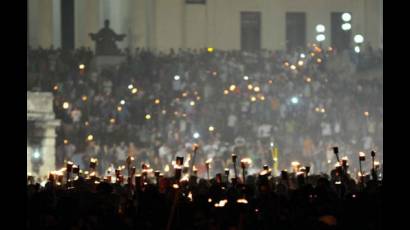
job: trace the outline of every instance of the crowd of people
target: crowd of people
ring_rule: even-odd
[[[357,178],[348,173],[348,163],[343,162],[331,171],[330,175],[310,175],[308,167],[295,166],[292,172],[282,171],[280,176],[274,177],[269,166],[263,166],[257,174],[246,174],[248,165],[232,166],[230,171],[212,173],[216,176],[206,179],[197,177],[195,171],[187,171],[188,167],[180,168],[184,164],[181,158],[175,165],[173,175],[166,176],[159,172],[154,172],[145,164],[140,171],[133,167],[127,170],[117,169],[114,175],[100,177],[95,173],[96,163],[81,170],[70,162],[57,174],[51,174],[45,184],[35,183],[32,175],[27,178],[27,229],[60,229],[64,230],[105,229],[226,229],[234,230],[251,229],[381,229],[381,196],[382,182],[377,167],[369,174]],[[232,158],[231,163],[235,162],[239,165],[238,160]],[[135,165],[129,162],[126,166]]]
[[[369,79],[356,77],[356,73],[382,67],[382,52],[364,48],[360,54],[352,51],[338,52],[331,48],[312,44],[306,48],[294,52],[274,51],[264,51],[255,52],[215,50],[211,48],[198,50],[192,49],[172,50],[168,53],[156,52],[137,48],[134,52],[124,51],[126,60],[123,64],[98,72],[93,69],[93,51],[85,48],[69,51],[57,49],[33,49],[29,47],[27,51],[28,91],[53,91],[55,116],[63,122],[57,131],[57,142],[56,167],[61,167],[65,160],[72,160],[84,167],[89,157],[98,157],[100,174],[112,165],[117,166],[123,164],[128,156],[133,156],[141,162],[148,162],[155,168],[162,169],[176,156],[186,156],[187,151],[195,142],[204,147],[197,160],[202,162],[210,158],[219,163],[216,170],[226,167],[225,158],[236,148],[258,165],[265,164],[271,165],[277,160],[281,169],[289,165],[291,161],[298,160],[311,167],[314,173],[327,172],[334,163],[330,146],[338,145],[343,153],[353,159],[359,151],[377,150],[382,161],[383,147],[383,115],[382,78]],[[332,68],[332,62],[341,56],[350,68]],[[357,171],[357,164],[352,164],[352,170]],[[278,152],[276,159],[272,154]]]

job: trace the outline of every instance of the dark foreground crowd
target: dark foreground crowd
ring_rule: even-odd
[[[107,176],[101,178],[91,172],[87,174],[67,167],[64,173],[57,175],[51,174],[44,187],[34,181],[32,177],[28,176],[27,196],[28,200],[27,213],[27,229],[57,229],[61,230],[112,229],[274,229],[381,229],[381,197],[382,181],[376,169],[372,169],[370,174],[358,174],[358,178],[348,173],[347,163],[339,165],[333,169],[329,175],[310,175],[308,167],[297,168],[292,172],[282,171],[279,177],[272,176],[270,168],[265,165],[257,175],[246,175],[246,166],[241,165],[233,175],[228,172],[218,173],[211,179],[198,178],[195,171],[188,171],[187,167],[182,169],[177,159],[173,176],[165,176],[158,171],[152,172],[148,165],[144,165],[141,174],[135,174],[135,167],[128,169],[124,176],[119,169],[115,171],[115,177]]]

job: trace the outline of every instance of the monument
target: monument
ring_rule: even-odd
[[[55,145],[56,133],[55,131],[56,127],[60,126],[60,120],[55,119],[55,115],[53,111],[53,97],[52,93],[46,92],[27,92],[27,172],[37,176],[43,176],[48,175],[49,172],[55,170]]]
[[[118,34],[113,31],[109,26],[110,23],[109,20],[104,20],[104,28],[100,29],[97,33],[89,33],[90,37],[95,43],[95,50],[96,56],[93,62],[94,67],[99,71],[104,68],[108,68],[113,66],[118,65],[125,61],[125,56],[121,54],[121,50],[117,47],[116,42],[121,41],[127,36],[124,34]]]

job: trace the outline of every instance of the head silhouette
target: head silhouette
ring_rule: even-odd
[[[109,26],[110,22],[107,18],[104,22],[104,25],[107,29]]]

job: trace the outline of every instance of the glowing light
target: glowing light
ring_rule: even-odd
[[[216,76],[217,74],[216,70],[215,72],[214,70],[212,73],[213,76]]]
[[[321,42],[325,40],[326,38],[324,34],[318,34],[316,37],[316,41]]]
[[[151,119],[151,115],[150,114],[146,114],[145,117],[146,120],[150,120]]]
[[[88,142],[89,141],[92,141],[94,139],[93,135],[89,134],[87,137]]]
[[[291,101],[293,104],[297,104],[299,101],[298,97],[293,97],[292,96]]]
[[[341,17],[344,22],[349,22],[351,19],[351,14],[349,13],[343,13]]]
[[[259,86],[255,86],[254,89],[255,92],[260,92],[260,87]]]
[[[359,46],[355,46],[354,50],[356,53],[360,53],[360,47]]]
[[[228,200],[226,199],[222,200],[220,200],[219,203],[215,203],[214,206],[217,207],[224,207],[226,204],[227,202],[228,204]]]
[[[318,107],[316,107],[315,110],[316,112],[320,112],[320,108]]]
[[[179,75],[175,75],[174,78],[175,82],[176,81],[180,80],[180,76]]]
[[[208,130],[211,132],[212,132],[216,129],[212,126],[209,126]]]
[[[68,109],[69,107],[69,103],[68,102],[64,102],[63,105],[63,109]]]
[[[162,110],[162,114],[165,115],[167,113],[166,110]]]
[[[115,118],[111,118],[110,121],[111,124],[114,124],[115,122]]]
[[[253,89],[253,85],[252,84],[248,84],[248,90],[252,90]]]
[[[131,91],[132,94],[136,94],[138,91],[138,89],[137,88],[133,88]]]
[[[252,96],[251,99],[252,102],[255,102],[256,101],[256,97],[254,96]]]
[[[88,97],[85,95],[83,95],[82,98],[83,101],[87,101]]]
[[[64,144],[68,144],[68,140],[66,139],[64,139]]]
[[[210,47],[208,47],[207,50],[210,54],[211,53],[214,51],[214,48]]]
[[[265,98],[262,94],[262,96],[260,96],[260,100],[263,101],[265,100]]]
[[[197,96],[196,99],[198,101],[202,98],[199,96]]]
[[[84,64],[80,64],[79,67],[80,70],[84,70],[85,69],[85,65]]]
[[[208,198],[208,203],[211,203],[212,201],[212,199],[210,198]]]
[[[40,154],[39,150],[35,150],[33,154],[33,158],[37,159],[40,158]]]
[[[344,23],[345,24],[342,24],[341,28],[343,29],[341,30],[347,31],[351,29],[351,24],[349,23]]]
[[[286,62],[284,63],[285,67],[288,67],[290,65],[288,64],[290,63]]]
[[[307,77],[306,80],[307,82],[311,82],[311,78],[309,77]]]
[[[303,66],[304,62],[301,60],[299,60],[298,63],[299,66]]]
[[[121,100],[120,103],[122,105],[126,104],[125,103],[125,100]]]
[[[249,78],[248,76],[244,76],[243,78],[246,82],[247,80],[248,82]]]
[[[243,167],[247,167],[252,164],[252,160],[249,158],[244,158],[239,162],[241,162],[241,166]]]
[[[224,95],[230,94],[229,93],[229,91],[225,89],[224,91]]]
[[[154,103],[158,105],[159,103],[160,105],[160,99],[155,99]]]
[[[122,111],[122,106],[117,106],[117,111],[120,112]]]
[[[128,86],[128,90],[129,88],[130,90],[134,88],[135,87],[131,84],[129,84]]]
[[[365,157],[365,153],[363,152],[359,152],[359,156],[361,157]]]
[[[322,63],[322,59],[320,58],[318,58],[317,61],[317,63]]]
[[[57,91],[59,89],[58,85],[55,85],[53,88],[53,90]]]
[[[369,112],[365,111],[364,114],[364,116],[368,117],[369,116]]]
[[[164,172],[169,172],[170,168],[168,164],[166,164],[164,168]]]
[[[325,109],[323,108],[321,108],[320,111],[321,113],[325,113]]]
[[[194,140],[195,139],[198,139],[200,136],[201,135],[197,132],[196,131],[193,135]]]
[[[303,53],[301,53],[300,56],[300,58],[306,58],[306,55]]]
[[[188,196],[187,196],[190,202],[191,201],[192,203],[193,200],[192,193],[191,190],[188,194]]]
[[[232,84],[233,85],[230,85],[229,89],[230,91],[234,91],[236,88],[236,86]]]
[[[323,24],[320,24],[316,25],[316,31],[317,33],[321,33],[325,32],[325,26]]]
[[[354,42],[357,43],[363,43],[364,39],[364,37],[362,35],[358,34],[354,36]]]
[[[173,184],[173,186],[171,186],[175,189],[178,189],[179,187],[179,185],[177,184]]]
[[[272,84],[274,82],[272,80],[268,80],[268,84]]]
[[[297,161],[292,161],[291,164],[292,167],[296,167],[300,166],[300,163]]]
[[[191,101],[190,104],[190,106],[195,106],[195,101]]]
[[[296,70],[296,66],[292,64],[290,67],[291,70]]]
[[[246,199],[242,198],[240,199],[239,200],[238,198],[237,203],[248,204],[248,201]]]

